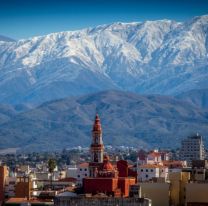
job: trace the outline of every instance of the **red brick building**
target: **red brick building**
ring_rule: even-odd
[[[119,177],[135,177],[137,180],[137,172],[133,170],[134,165],[133,167],[133,165],[128,165],[128,162],[124,160],[120,160],[117,162],[117,166]]]

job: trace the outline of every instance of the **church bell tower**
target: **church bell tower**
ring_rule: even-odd
[[[102,130],[99,116],[96,113],[96,115],[92,131],[92,141],[90,149],[91,155],[91,161],[89,165],[90,169],[90,175],[91,177],[95,177],[95,173],[97,170],[102,164],[103,163],[104,147],[102,139]]]

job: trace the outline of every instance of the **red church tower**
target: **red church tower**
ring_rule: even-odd
[[[96,115],[92,131],[92,143],[90,148],[91,154],[91,161],[89,165],[90,175],[90,177],[95,177],[96,175],[97,170],[101,167],[103,162],[104,148],[102,137],[102,130],[99,116],[96,113]]]
[[[102,130],[100,120],[98,115],[96,115],[95,120],[93,127],[92,134],[92,142],[90,147],[91,157],[91,162],[89,163],[90,177],[83,178],[83,187],[85,193],[90,193],[94,195],[100,193],[105,193],[106,195],[120,197],[120,196],[127,197],[129,196],[129,189],[130,185],[134,185],[136,180],[135,177],[129,177],[127,169],[128,169],[128,164],[123,164],[123,162],[120,163],[118,169],[120,169],[120,177],[119,172],[116,167],[116,166],[111,164],[108,156],[104,154],[104,147],[102,139]]]

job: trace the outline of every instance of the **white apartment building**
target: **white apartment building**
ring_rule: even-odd
[[[84,178],[89,177],[89,163],[82,163],[78,165],[77,168],[77,181],[78,185],[82,185],[83,179]]]
[[[166,180],[168,176],[168,167],[160,165],[149,164],[145,164],[143,165],[139,165],[138,168],[137,172],[138,176],[138,181],[139,181],[143,182],[152,180],[154,178],[158,178],[160,177],[165,179]]]
[[[146,164],[160,164],[162,161],[161,154],[157,151],[159,150],[154,150],[154,151],[149,153],[147,156],[146,160]]]
[[[77,173],[78,169],[76,165],[69,165],[68,167],[67,165],[66,172],[66,177],[72,177],[77,179]]]
[[[165,151],[159,151],[156,149],[148,153],[145,153],[145,151],[139,151],[138,157],[137,161],[139,165],[146,164],[162,164],[163,161],[168,161],[169,159],[169,155],[171,154]]]

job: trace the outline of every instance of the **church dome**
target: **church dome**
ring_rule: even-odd
[[[110,171],[114,170],[114,168],[110,162],[109,161],[109,156],[105,155],[104,157],[102,170],[105,171]]]

